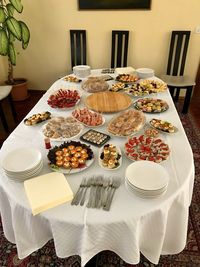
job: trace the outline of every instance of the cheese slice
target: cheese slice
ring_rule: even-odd
[[[24,185],[26,194],[32,210],[32,214],[35,215],[39,213],[49,209],[55,207],[68,201],[72,200],[73,196],[73,193],[63,173],[52,172],[47,174],[43,175],[24,181]]]

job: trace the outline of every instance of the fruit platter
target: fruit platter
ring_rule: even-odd
[[[129,84],[130,83],[134,83],[138,81],[139,79],[140,78],[135,75],[127,74],[120,74],[116,77],[116,81],[125,83]]]
[[[75,119],[72,117],[65,117],[59,116],[61,117],[57,117],[53,118],[47,123],[42,127],[42,131],[44,136],[49,138],[53,141],[64,141],[78,136],[82,131],[84,127],[84,126]]]
[[[151,126],[163,132],[168,133],[173,133],[177,132],[177,128],[174,126],[173,125],[173,124],[169,122],[164,120],[152,118],[154,119],[150,120],[150,122],[149,122]]]
[[[134,136],[128,139],[126,143],[125,144],[125,153],[129,159],[134,160],[132,161],[145,160],[152,161],[158,163],[159,163],[165,160],[169,157],[170,153],[170,151],[169,147],[162,139],[158,138],[148,137],[144,135],[137,136],[139,137]]]
[[[83,108],[81,109],[75,109],[72,113],[72,115],[73,117],[84,125],[88,127],[96,127],[101,126],[105,123],[105,119],[101,114],[94,111],[90,110],[87,108]]]
[[[116,146],[112,144],[106,144],[101,150],[100,148],[99,159],[99,163],[101,167],[107,170],[115,170],[119,168],[121,166],[122,162],[122,157],[120,149]]]
[[[78,78],[75,76],[70,75],[65,77],[64,76],[64,80],[70,82],[78,83],[82,81],[82,80]]]
[[[31,126],[45,121],[51,118],[51,113],[47,111],[45,112],[34,114],[28,118],[24,119],[24,124],[28,126]]]
[[[54,93],[55,94],[50,95],[49,100],[48,98],[47,103],[53,108],[58,108],[62,109],[67,108],[67,109],[73,107],[79,102],[81,97],[79,92],[76,90],[65,89],[61,89]]]
[[[135,97],[139,97],[146,96],[150,94],[153,94],[165,91],[167,88],[167,84],[163,82],[155,80],[143,80],[137,83],[134,83],[131,87],[127,88],[126,92],[130,95],[134,96]]]
[[[54,148],[50,149],[47,156],[49,160],[49,165],[53,171],[64,173],[76,173],[82,171],[86,169],[92,164],[94,160],[94,156],[93,152],[89,146],[85,144],[78,141],[68,141],[70,142],[65,142],[59,146],[55,146]]]
[[[164,100],[153,98],[141,98],[143,99],[138,99],[138,100],[134,102],[134,107],[139,110],[148,113],[160,113],[165,111],[169,108],[168,104]]]
[[[109,133],[116,136],[125,137],[133,134],[137,132],[142,129],[146,121],[145,116],[141,111],[133,110],[135,109],[131,109],[122,112],[110,121],[107,128]]]

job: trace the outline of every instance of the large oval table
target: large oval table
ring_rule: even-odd
[[[98,148],[92,146],[96,158],[93,164],[85,171],[67,176],[68,182],[75,193],[83,176],[89,176],[100,173],[106,176],[114,175],[121,177],[122,184],[115,194],[111,208],[109,212],[99,209],[89,209],[85,206],[71,206],[69,202],[56,207],[37,215],[33,216],[25,193],[23,183],[14,182],[8,179],[1,168],[0,171],[0,209],[5,237],[11,242],[17,244],[18,258],[24,258],[44,245],[53,238],[57,255],[62,258],[74,255],[81,255],[82,267],[97,253],[104,250],[110,250],[115,252],[125,261],[132,264],[138,263],[140,259],[140,252],[153,263],[157,264],[161,255],[178,253],[184,249],[186,242],[188,219],[188,212],[192,194],[194,177],[194,164],[192,151],[169,92],[167,91],[156,96],[168,102],[169,108],[166,112],[156,115],[157,118],[165,119],[171,122],[178,128],[178,132],[171,134],[162,134],[162,138],[168,143],[171,151],[169,159],[160,164],[168,171],[170,178],[168,188],[165,194],[157,198],[147,199],[141,198],[127,191],[124,184],[124,176],[126,167],[132,162],[123,154],[123,162],[121,168],[115,171],[106,171],[99,166],[97,158]],[[7,152],[22,146],[35,147],[42,152],[44,164],[42,175],[51,171],[48,166],[47,151],[44,146],[44,139],[40,124],[33,126],[25,126],[22,121],[4,143],[0,152],[1,160]],[[60,79],[53,84],[26,117],[38,112],[48,111],[62,115],[70,115],[72,110],[66,111],[60,111],[50,108],[47,102],[49,95],[61,88],[80,88],[80,84],[73,84]],[[118,144],[122,150],[126,139],[118,137],[112,137],[110,142]],[[112,118],[114,114],[105,114],[106,121],[105,125],[96,129],[106,133],[107,122]],[[147,121],[156,116],[151,114],[146,114]],[[92,74],[97,76],[101,72],[96,70]],[[84,100],[81,100],[80,105],[84,106]],[[85,132],[89,129],[85,128]]]

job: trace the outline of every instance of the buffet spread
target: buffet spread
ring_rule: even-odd
[[[76,254],[80,255],[82,259],[82,267],[91,258],[100,251],[108,249],[117,253],[127,262],[134,264],[138,263],[141,251],[151,262],[157,264],[161,253],[176,253],[184,249],[187,230],[187,224],[188,208],[191,200],[194,175],[194,164],[190,146],[168,90],[166,84],[155,76],[142,79],[136,73],[126,74],[115,73],[113,69],[92,70],[89,77],[80,77],[70,74],[56,81],[4,143],[0,152],[1,156],[0,208],[6,238],[17,244],[19,258],[24,258],[52,238],[56,240],[55,244],[57,255],[61,258]],[[56,199],[57,206],[45,203],[46,209],[40,208],[41,213],[33,218],[30,209],[30,203],[24,189],[24,184],[34,184],[34,188],[28,187],[29,196],[35,195],[35,187],[38,183],[31,183],[36,175],[41,187],[48,188],[48,182],[52,181],[52,173],[64,175],[67,182],[67,189],[70,195],[66,196],[66,190],[62,191],[63,199]],[[186,157],[187,164],[182,164],[182,154]],[[14,217],[8,219],[8,214],[15,213]],[[34,213],[38,208],[34,199]],[[57,189],[55,183],[50,192]],[[148,242],[154,239],[154,245]],[[45,174],[45,182],[41,182]],[[96,234],[96,242],[92,237]],[[63,182],[63,176],[58,178]],[[177,235],[173,235],[175,228]],[[175,220],[176,215],[180,220]],[[23,160],[24,154],[27,160]],[[27,218],[30,223],[26,224]],[[58,191],[55,195],[59,197]]]

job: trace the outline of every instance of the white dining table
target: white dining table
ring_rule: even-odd
[[[126,138],[111,136],[109,143],[118,145],[122,152],[122,165],[119,169],[111,171],[103,169],[99,166],[98,159],[99,148],[91,145],[95,158],[93,163],[87,170],[65,176],[75,194],[83,177],[90,177],[101,173],[105,177],[116,176],[121,178],[122,183],[115,193],[110,211],[89,208],[85,206],[73,206],[68,202],[34,216],[32,215],[30,206],[25,192],[23,183],[11,181],[0,166],[0,209],[4,234],[9,241],[16,244],[19,259],[23,259],[46,244],[49,240],[53,239],[57,256],[63,258],[73,255],[80,255],[82,267],[95,255],[101,251],[108,250],[115,252],[127,263],[136,264],[140,261],[140,252],[151,262],[157,264],[161,255],[174,254],[181,252],[186,244],[188,220],[188,213],[192,195],[194,178],[194,163],[192,150],[175,107],[168,90],[155,96],[168,102],[169,109],[163,113],[155,114],[145,114],[147,122],[154,117],[169,121],[177,127],[178,131],[172,134],[161,133],[161,138],[170,146],[170,155],[168,159],[160,163],[166,170],[170,177],[167,191],[162,195],[156,198],[142,198],[128,191],[124,182],[126,167],[133,162],[125,156],[124,149]],[[32,147],[41,151],[44,164],[41,174],[45,174],[53,171],[49,168],[47,156],[48,151],[45,147],[41,124],[26,126],[22,121],[4,142],[0,151],[1,162],[5,155],[14,149],[22,147]],[[70,83],[61,78],[54,83],[29,113],[26,117],[42,111],[49,111],[53,114],[65,116],[70,115],[73,109],[61,110],[51,108],[47,103],[47,99],[51,94],[59,89],[75,88],[83,93],[79,106],[83,107],[85,98],[88,94],[81,89],[81,83]],[[104,125],[95,129],[108,134],[107,129],[108,122],[117,114],[103,114],[106,120]],[[102,75],[100,70],[93,70],[91,76]],[[53,146],[62,142],[51,142]],[[83,133],[89,129],[85,127]]]

